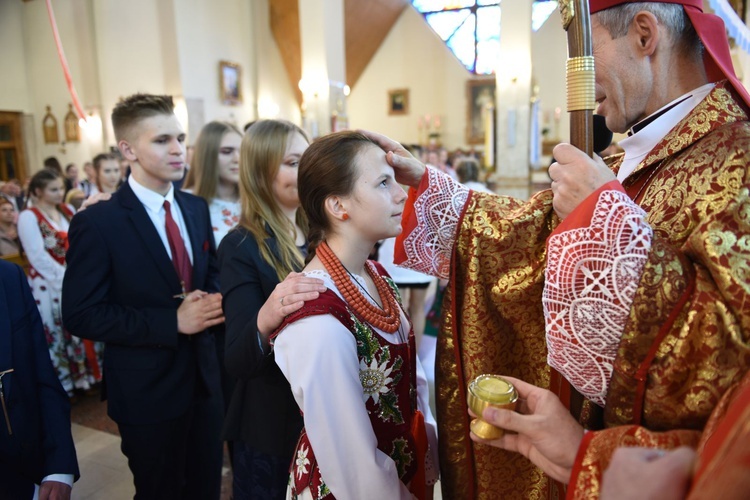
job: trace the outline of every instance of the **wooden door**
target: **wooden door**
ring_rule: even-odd
[[[25,161],[24,145],[21,122],[22,114],[18,112],[0,111],[0,180],[5,181],[15,178],[23,184],[27,173]]]

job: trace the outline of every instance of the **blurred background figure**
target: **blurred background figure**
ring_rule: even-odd
[[[66,193],[64,203],[72,206],[76,212],[78,211],[86,198],[85,192],[80,189],[75,188],[70,190]]]
[[[92,162],[88,161],[83,164],[83,169],[85,177],[81,182],[81,186],[80,188],[84,193],[86,197],[90,196],[92,188],[96,183],[96,173]]]
[[[479,181],[479,175],[480,169],[478,161],[472,158],[463,158],[458,164],[456,171],[459,182],[461,183],[470,189],[482,192],[490,192],[486,185],[480,182]]]
[[[69,163],[65,168],[64,181],[65,189],[66,193],[72,189],[80,189],[79,172],[78,167],[73,163]]]
[[[58,159],[54,156],[50,156],[45,159],[43,163],[44,167],[53,170],[61,176],[63,176],[63,169],[61,164]]]
[[[12,255],[19,254],[20,248],[18,238],[18,234],[16,225],[17,213],[12,203],[4,197],[0,197],[0,256]]]
[[[96,156],[93,161],[93,165],[95,173],[95,186],[92,187],[90,194],[103,193],[115,193],[121,182],[121,176],[120,163],[116,157],[112,154],[107,153],[103,153]]]

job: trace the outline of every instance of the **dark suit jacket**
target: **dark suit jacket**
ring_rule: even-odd
[[[226,322],[225,365],[228,375],[238,378],[225,419],[224,438],[229,441],[242,440],[251,447],[264,453],[291,458],[303,424],[303,420],[286,379],[274,361],[272,354],[266,356],[259,347],[257,329],[257,316],[260,309],[279,282],[274,269],[264,261],[254,237],[245,229],[239,226],[224,237],[219,248],[220,278]],[[274,252],[276,247],[275,239],[270,237],[267,241]]]
[[[68,398],[53,369],[39,313],[22,270],[17,266],[0,260],[0,372],[14,369],[2,377],[3,392],[12,432],[10,436],[4,414],[0,408],[0,498],[31,498],[34,483],[39,483],[43,477],[54,473],[79,475],[77,459],[71,432],[70,409]]]
[[[69,233],[70,247],[67,254],[67,268],[63,285],[62,309],[65,326],[72,334],[88,339],[106,342],[104,357],[104,386],[109,415],[118,423],[129,424],[156,423],[183,415],[191,406],[197,393],[199,397],[220,392],[218,365],[212,333],[206,332],[191,336],[178,334],[176,312],[182,300],[174,297],[181,293],[180,280],[161,240],[145,209],[126,182],[109,201],[97,203],[72,218]],[[207,206],[205,200],[176,190],[175,199],[181,209],[190,239],[193,255],[193,288],[209,292],[218,292],[215,246]]]

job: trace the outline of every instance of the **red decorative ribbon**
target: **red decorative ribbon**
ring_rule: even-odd
[[[85,115],[73,83],[69,68],[62,45],[60,38],[51,2],[51,0],[46,0],[47,9],[58,54],[61,64],[68,89],[72,99],[73,105],[80,119],[85,119]]]

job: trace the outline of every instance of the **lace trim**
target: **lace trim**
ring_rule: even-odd
[[[652,242],[653,231],[645,221],[646,213],[624,193],[612,190],[601,192],[595,207],[590,226],[563,232],[550,238],[548,245],[548,262],[545,272],[545,286],[543,294],[549,365],[556,369],[583,395],[599,405],[604,406],[616,352]]]
[[[418,226],[403,240],[407,259],[401,266],[444,279],[449,278],[451,252],[456,238],[460,216],[467,201],[470,190],[452,179],[449,175],[428,167],[428,186],[413,203]]]

